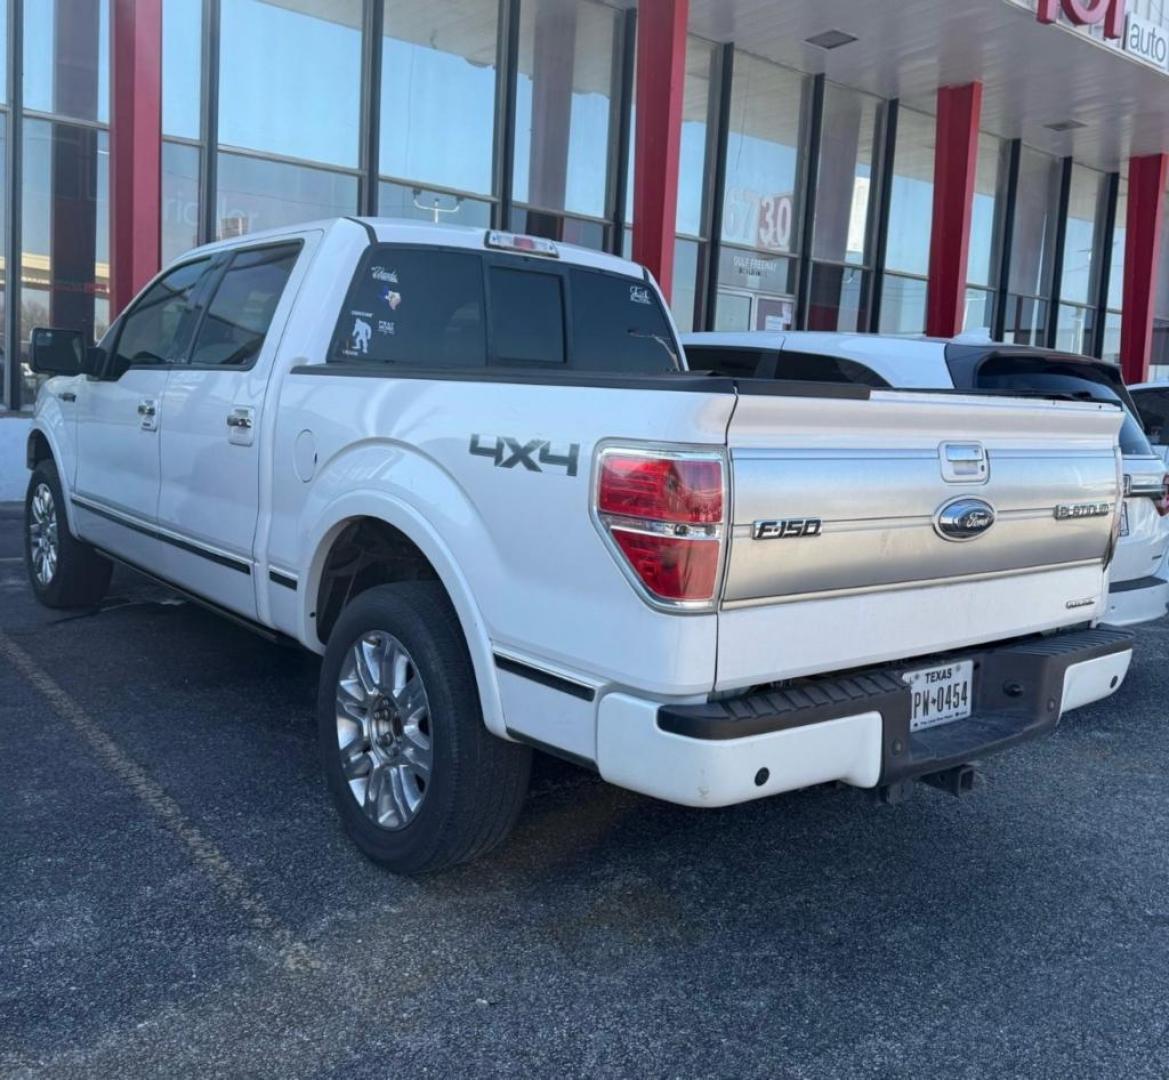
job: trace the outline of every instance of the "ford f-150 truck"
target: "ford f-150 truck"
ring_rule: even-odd
[[[32,363],[45,374],[28,446],[27,563],[33,590],[49,606],[96,605],[117,559],[264,633],[323,654],[317,715],[323,771],[346,828],[364,852],[402,873],[437,869],[478,855],[505,837],[524,799],[532,747],[560,754],[631,790],[696,807],[715,807],[836,780],[897,800],[918,778],[962,790],[977,758],[1053,729],[1064,712],[1112,693],[1127,674],[1131,636],[1093,626],[1105,610],[1107,570],[1119,529],[1121,409],[1103,402],[717,377],[687,371],[667,309],[650,275],[613,256],[506,233],[405,222],[343,219],[225,241],[192,251],[153,280],[94,347],[70,329],[35,330]]]

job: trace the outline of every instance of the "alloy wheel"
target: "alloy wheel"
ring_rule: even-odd
[[[417,816],[430,786],[433,766],[432,732],[428,699],[422,677],[408,650],[390,633],[378,630],[365,633],[351,646],[341,666],[336,693],[336,726],[341,768],[353,796],[370,820],[383,829],[402,829]]]
[[[55,575],[58,562],[59,550],[57,509],[51,488],[43,482],[36,485],[31,502],[28,526],[30,559],[34,575],[41,586],[46,587],[51,583]]]

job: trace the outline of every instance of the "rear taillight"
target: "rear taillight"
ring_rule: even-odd
[[[726,465],[721,453],[607,448],[598,457],[594,504],[597,520],[616,558],[651,600],[682,608],[710,607],[716,598],[722,561],[726,506]]]

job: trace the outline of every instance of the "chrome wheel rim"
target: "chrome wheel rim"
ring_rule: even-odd
[[[48,485],[42,482],[35,488],[31,502],[28,529],[30,562],[34,576],[40,585],[48,586],[54,578],[58,561],[58,522],[54,496]]]
[[[371,822],[384,829],[395,830],[407,826],[419,813],[431,784],[433,758],[429,704],[422,677],[408,650],[394,636],[384,631],[368,631],[351,646],[342,664],[336,692],[336,730],[341,769],[353,797]]]

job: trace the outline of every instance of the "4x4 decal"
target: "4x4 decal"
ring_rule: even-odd
[[[558,467],[563,468],[569,477],[577,476],[580,448],[578,443],[570,443],[565,454],[554,453],[550,440],[534,439],[524,442],[511,436],[487,436],[473,433],[470,438],[469,454],[492,459],[496,467],[509,469],[521,465],[526,471],[543,472],[542,466]]]

